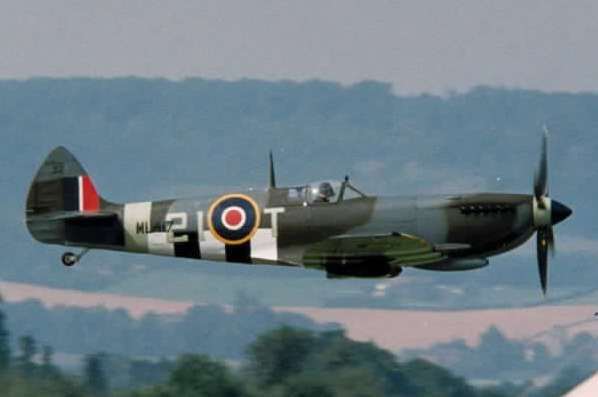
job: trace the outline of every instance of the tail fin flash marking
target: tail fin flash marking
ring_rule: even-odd
[[[80,194],[79,182],[77,177],[68,177],[57,181],[40,182],[37,186],[42,186],[44,183],[48,185],[58,184],[62,184],[62,197],[59,195],[47,196],[52,199],[50,207],[51,211],[61,210],[68,211],[78,211],[80,208],[79,198]],[[41,195],[43,199],[43,189]],[[62,205],[60,205],[61,199],[62,201]]]
[[[100,199],[96,189],[92,182],[90,176],[84,175],[79,177],[79,210],[83,212],[95,212],[99,211],[100,207]]]

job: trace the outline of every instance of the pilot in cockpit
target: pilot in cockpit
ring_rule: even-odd
[[[316,202],[329,203],[334,196],[335,195],[334,190],[332,186],[329,182],[323,182],[319,184],[318,189],[317,195],[315,201]]]

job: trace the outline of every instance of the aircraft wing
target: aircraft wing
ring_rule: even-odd
[[[436,250],[434,246],[425,240],[416,236],[402,233],[391,233],[387,234],[367,235],[341,235],[330,238],[318,244],[309,250],[307,259],[336,258],[347,261],[356,260],[384,260],[391,265],[403,267],[428,265],[443,261],[448,258],[443,252]]]

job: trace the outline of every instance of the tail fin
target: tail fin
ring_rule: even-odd
[[[28,218],[37,215],[45,215],[55,212],[73,211],[82,212],[96,212],[100,210],[102,200],[91,180],[81,165],[71,153],[63,147],[56,147],[47,157],[38,171],[30,187],[28,196],[26,209]]]
[[[119,235],[113,231],[118,229],[117,225],[118,219],[112,204],[102,199],[98,193],[91,179],[80,164],[70,152],[63,147],[56,147],[47,157],[39,169],[30,187],[27,199],[26,210],[27,227],[34,238],[42,242],[54,244],[74,244],[90,242],[106,244],[112,244],[113,237]]]

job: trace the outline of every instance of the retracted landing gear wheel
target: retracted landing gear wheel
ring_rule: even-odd
[[[400,267],[392,267],[390,273],[388,274],[388,278],[393,278],[399,276],[402,272],[402,267],[398,266]]]
[[[62,256],[62,262],[64,266],[70,267],[76,264],[78,259],[76,255],[74,253],[70,252],[65,252]]]

